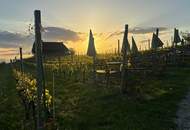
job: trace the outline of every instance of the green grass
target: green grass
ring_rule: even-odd
[[[68,129],[69,130],[138,130],[164,130],[174,128],[176,128],[174,121],[177,109],[177,105],[180,101],[185,95],[188,89],[189,85],[190,77],[189,78],[190,68],[181,68],[169,67],[162,75],[153,77],[149,76],[142,82],[133,87],[139,92],[140,96],[136,98],[126,95],[121,95],[119,87],[111,86],[107,88],[103,85],[97,85],[90,83],[82,83],[74,81],[73,78],[67,79],[69,80],[64,80],[63,76],[55,76],[56,114],[57,122],[60,130]],[[6,128],[6,126],[17,129],[21,123],[17,120],[22,118],[21,117],[24,112],[20,107],[16,93],[15,86],[15,82],[11,76],[11,72],[9,66],[8,65],[4,66],[0,66],[2,72],[0,78],[10,92],[7,95],[8,100],[6,100],[0,108],[1,111],[6,111],[7,113],[3,113],[4,115],[1,119],[5,119],[5,121],[0,120],[0,128]],[[50,70],[46,70],[46,76],[47,86],[51,93],[52,91],[52,74]],[[25,65],[25,71],[29,72],[33,74],[36,72],[33,66]],[[10,118],[8,113],[12,113],[14,118]],[[17,107],[10,110],[5,108],[9,108],[13,107]],[[7,98],[2,98],[1,102],[6,99]],[[15,125],[13,126],[9,125],[10,123]],[[6,104],[10,104],[10,107]]]
[[[101,86],[97,86],[78,83],[62,83],[62,81],[56,80],[56,95],[57,102],[56,104],[58,121],[60,125],[61,129],[86,130],[86,129],[99,130],[105,130],[109,129],[113,130],[117,129],[120,130],[124,130],[128,129],[133,130],[150,130],[155,129],[162,130],[173,128],[175,128],[174,120],[178,102],[183,98],[188,88],[190,78],[188,76],[190,69],[182,69],[174,68],[168,70],[164,77],[152,78],[146,81],[145,82],[141,89],[142,93],[143,93],[142,100],[130,98],[126,95],[121,95],[119,88],[106,88]]]
[[[0,129],[3,130],[21,130],[23,117],[24,117],[24,111],[20,103],[15,86],[15,81],[13,78],[11,69],[10,65],[0,64],[0,93],[1,91],[0,100]]]

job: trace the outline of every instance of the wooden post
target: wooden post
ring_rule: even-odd
[[[175,45],[174,44],[173,37],[171,35],[171,41],[172,47],[173,49]]]
[[[148,41],[149,51],[151,48],[151,43],[149,38]]]
[[[169,46],[169,42],[167,40],[167,49]]]
[[[118,56],[120,53],[120,40],[118,40]]]
[[[85,75],[86,76],[85,72],[86,74],[86,70],[84,66],[83,65],[84,69],[82,73],[83,73],[83,83],[85,83],[86,79]]]
[[[60,77],[61,73],[61,57],[59,55],[58,59],[58,63],[59,67],[58,66],[59,75]]]
[[[108,67],[106,70],[106,87],[110,86],[109,85],[110,75],[110,71]]]
[[[96,56],[93,56],[93,75],[94,83],[96,83]]]
[[[115,48],[115,50],[114,54],[117,55],[117,48]]]
[[[17,59],[16,55],[14,59],[15,61],[16,63],[17,61]]]
[[[42,57],[42,48],[41,31],[41,14],[40,10],[35,10],[34,14],[35,18],[35,44],[36,60],[36,66],[37,76],[36,74],[37,82],[37,130],[43,130],[44,127],[43,122],[43,113],[44,115],[43,106],[42,100],[43,86],[43,72],[42,68],[43,70]]]
[[[78,51],[78,57],[77,55],[78,59],[78,64],[80,61],[80,55]]]
[[[174,65],[176,65],[176,61],[177,57],[176,50],[177,44],[175,40],[176,27],[175,29],[174,27],[174,32],[173,43],[174,55]]]
[[[52,96],[53,106],[53,118],[55,121],[55,80],[54,71],[53,73],[53,92]]]
[[[21,47],[19,48],[20,52],[20,70],[23,74],[23,63],[22,52],[22,48]]]

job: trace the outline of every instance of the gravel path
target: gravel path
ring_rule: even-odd
[[[177,112],[177,116],[176,123],[178,127],[179,130],[190,130],[190,90],[184,99],[183,99],[179,105],[179,110]]]

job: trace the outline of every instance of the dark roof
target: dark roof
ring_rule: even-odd
[[[69,54],[69,49],[62,43],[64,42],[42,42],[42,54],[45,55],[64,55]],[[32,53],[35,54],[35,43],[33,44]]]

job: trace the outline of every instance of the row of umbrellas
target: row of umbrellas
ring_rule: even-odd
[[[122,47],[121,51],[124,55],[124,53],[129,54],[129,53],[136,54],[138,51],[137,45],[135,41],[134,37],[132,37],[132,45],[130,49],[130,45],[128,39],[128,25],[125,25],[125,30],[124,34]],[[164,44],[159,37],[159,28],[158,30],[157,28],[156,33],[153,33],[151,45],[151,49],[156,50],[158,48],[163,47]],[[92,30],[90,30],[89,41],[87,52],[87,55],[92,57],[96,56],[96,51],[94,42],[94,38],[92,32]],[[174,31],[174,37],[173,46],[175,46],[179,43],[182,42],[182,41],[179,35],[179,30],[175,28]]]

